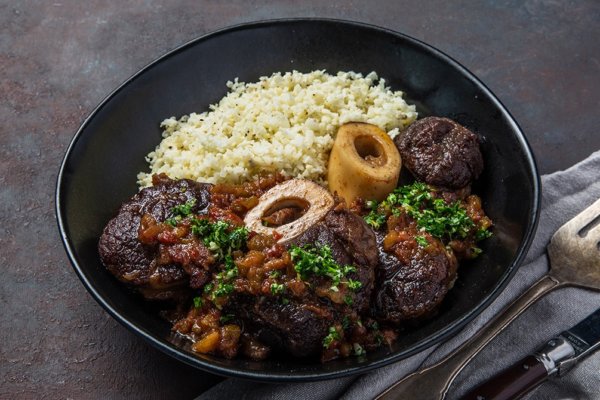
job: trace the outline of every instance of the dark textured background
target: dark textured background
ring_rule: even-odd
[[[535,151],[542,174],[565,168],[600,148],[599,120],[600,100],[600,4],[596,1],[371,1],[212,1],[158,2],[146,1],[114,2],[47,1],[0,1],[0,398],[102,398],[119,399],[190,398],[220,379],[174,361],[153,349],[112,320],[85,291],[70,266],[59,239],[55,221],[53,195],[58,168],[69,141],[86,115],[114,88],[146,64],[171,49],[209,31],[242,22],[281,17],[317,16],[355,20],[379,25],[414,36],[446,52],[480,77],[511,111],[524,130]]]

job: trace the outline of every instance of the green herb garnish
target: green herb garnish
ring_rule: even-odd
[[[224,270],[218,273],[216,276],[218,281],[225,280],[229,280],[237,277],[239,272],[233,260],[232,256],[228,254],[225,256],[224,263]]]
[[[224,258],[224,269],[220,272],[215,275],[216,285],[214,290],[211,295],[211,299],[213,300],[218,297],[223,297],[228,295],[233,292],[234,288],[233,284],[229,283],[233,278],[237,277],[239,272],[235,264],[231,255],[227,254]]]
[[[470,233],[474,226],[473,222],[467,214],[466,209],[462,207],[459,201],[449,205],[442,198],[433,198],[432,189],[421,181],[395,189],[376,209],[371,211],[365,218],[366,222],[378,230],[390,213],[400,215],[400,207],[411,217],[416,220],[418,227],[441,239],[465,238]]]
[[[281,294],[285,291],[285,287],[283,284],[273,283],[270,286],[270,290],[273,295],[277,295]]]
[[[212,298],[213,300],[218,297],[223,297],[229,295],[234,289],[233,284],[229,283],[221,282],[217,282],[217,283],[213,292],[212,293]]]
[[[366,350],[358,343],[353,343],[353,345],[354,355],[359,356],[365,355],[366,354]]]
[[[333,258],[331,248],[326,245],[308,245],[300,246],[292,245],[289,250],[291,258],[294,264],[294,268],[302,280],[306,280],[311,275],[326,276],[330,278],[333,283],[332,288],[336,288],[347,273],[356,272],[356,268],[350,265],[340,266]]]
[[[200,297],[194,297],[193,299],[193,303],[195,308],[201,308],[203,304],[203,299]]]
[[[248,236],[248,230],[244,227],[239,227],[234,229],[230,232],[228,240],[229,242],[229,247],[234,250],[239,249],[246,245],[246,243]]]
[[[461,207],[459,201],[449,206],[448,206],[443,199],[432,199],[432,208],[427,208],[420,212],[418,211],[411,213],[417,221],[418,226],[424,229],[434,236],[441,238],[447,237],[450,239],[457,238],[465,238],[471,230],[474,224],[470,217],[467,214],[465,209]]]
[[[471,250],[471,254],[473,258],[477,257],[484,251],[481,248],[477,247],[472,247]]]
[[[484,228],[479,228],[475,233],[475,239],[476,241],[480,241],[490,237],[492,236],[492,232]]]
[[[325,348],[329,348],[334,341],[340,339],[340,336],[338,332],[335,327],[331,326],[329,329],[329,333],[328,334],[323,340],[323,347]]]
[[[384,214],[380,214],[376,211],[372,211],[364,217],[366,223],[372,226],[373,228],[378,229],[386,222],[386,215]]]
[[[351,279],[349,279],[347,284],[349,289],[355,291],[361,288],[362,287],[362,283],[360,281],[356,281]]]
[[[204,293],[208,293],[211,292],[214,286],[213,283],[209,283],[205,285],[203,291]]]
[[[191,221],[191,230],[194,235],[201,237],[206,236],[210,234],[211,230],[210,228],[211,224],[207,219],[203,219],[193,218]]]
[[[281,271],[277,270],[272,270],[267,274],[271,277],[276,278],[281,276]]]
[[[173,207],[171,210],[174,214],[184,217],[188,216],[192,213],[192,209],[196,203],[196,200],[197,199],[193,198],[189,200],[184,204],[178,205]]]
[[[416,236],[415,239],[418,244],[422,247],[426,247],[430,244],[424,236]]]
[[[244,227],[240,227],[232,229],[229,223],[223,221],[219,221],[212,223],[205,219],[192,218],[191,223],[191,230],[194,235],[202,238],[204,243],[219,260],[231,254],[232,251],[240,249],[245,246],[248,235],[248,230]]]
[[[353,298],[349,295],[345,295],[347,296],[344,296],[344,300],[345,304],[348,304],[346,305],[351,306],[354,302]]]
[[[165,219],[165,223],[173,227],[176,227],[180,218],[179,219],[176,217],[172,217],[174,218],[170,218],[166,220]]]
[[[366,207],[370,210],[369,214],[364,217],[365,221],[370,225],[376,229],[378,229],[385,223],[386,219],[386,215],[377,212],[378,206],[379,203],[375,200],[370,200],[365,203]]]

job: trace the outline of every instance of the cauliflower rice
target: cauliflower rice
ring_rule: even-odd
[[[184,178],[211,183],[237,183],[247,180],[260,171],[281,172],[285,175],[325,182],[328,158],[338,127],[346,122],[366,122],[379,126],[392,137],[416,119],[417,115],[414,105],[409,105],[403,100],[401,91],[392,91],[374,71],[365,76],[352,72],[338,72],[335,76],[319,70],[307,73],[294,71],[260,77],[257,83],[227,82],[229,93],[208,111],[200,114],[193,113],[178,120],[172,117],[161,122],[163,140],[146,158],[150,165],[150,172],[138,173],[138,184],[142,187],[150,186],[152,174],[163,173],[174,179]]]

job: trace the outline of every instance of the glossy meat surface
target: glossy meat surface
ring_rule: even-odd
[[[297,281],[295,272],[286,274],[283,279],[290,291],[285,301],[277,297],[243,294],[234,294],[227,308],[233,311],[242,310],[241,316],[245,323],[257,336],[261,342],[301,357],[319,354],[323,349],[323,339],[327,334],[330,327],[340,323],[344,317],[355,312],[364,314],[368,312],[375,279],[375,270],[378,260],[374,233],[360,217],[343,208],[339,207],[330,211],[322,221],[312,226],[287,246],[324,245],[329,247],[336,262],[341,265],[352,265],[356,268],[347,277],[361,283],[360,289],[353,291],[341,286],[336,292],[331,290],[331,279],[320,276],[312,276],[305,282]]]
[[[378,319],[396,325],[401,325],[404,321],[418,320],[430,317],[439,306],[456,278],[457,262],[454,256],[445,247],[441,241],[431,237],[427,238],[429,244],[424,247],[419,245],[415,242],[414,235],[405,235],[397,239],[386,252],[383,248],[383,235],[378,234],[378,243],[380,250],[380,262],[377,274],[378,285],[375,297],[375,312]]]
[[[404,133],[395,138],[395,142],[400,152],[404,165],[420,180],[431,185],[452,189],[459,189],[465,187],[478,177],[483,169],[483,158],[479,147],[480,145],[478,136],[463,126],[447,118],[437,117],[426,117],[415,122],[407,128]]]
[[[154,186],[143,189],[122,205],[115,217],[109,221],[100,238],[98,248],[101,259],[106,268],[120,280],[136,287],[146,298],[163,299],[176,297],[178,287],[185,287],[188,282],[188,274],[177,262],[159,263],[160,249],[159,243],[143,244],[138,238],[142,219],[146,215],[157,221],[163,221],[173,216],[172,207],[194,200],[193,211],[199,214],[206,211],[210,197],[210,184],[203,184],[188,180],[171,180],[163,176],[157,176]]]

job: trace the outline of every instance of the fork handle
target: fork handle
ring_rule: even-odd
[[[470,360],[493,339],[532,304],[541,297],[564,284],[550,275],[545,275],[517,299],[503,310],[468,340],[439,362],[422,370],[409,375],[393,385],[378,396],[376,400],[387,400],[404,398],[416,400],[426,400],[443,399],[452,381]]]

